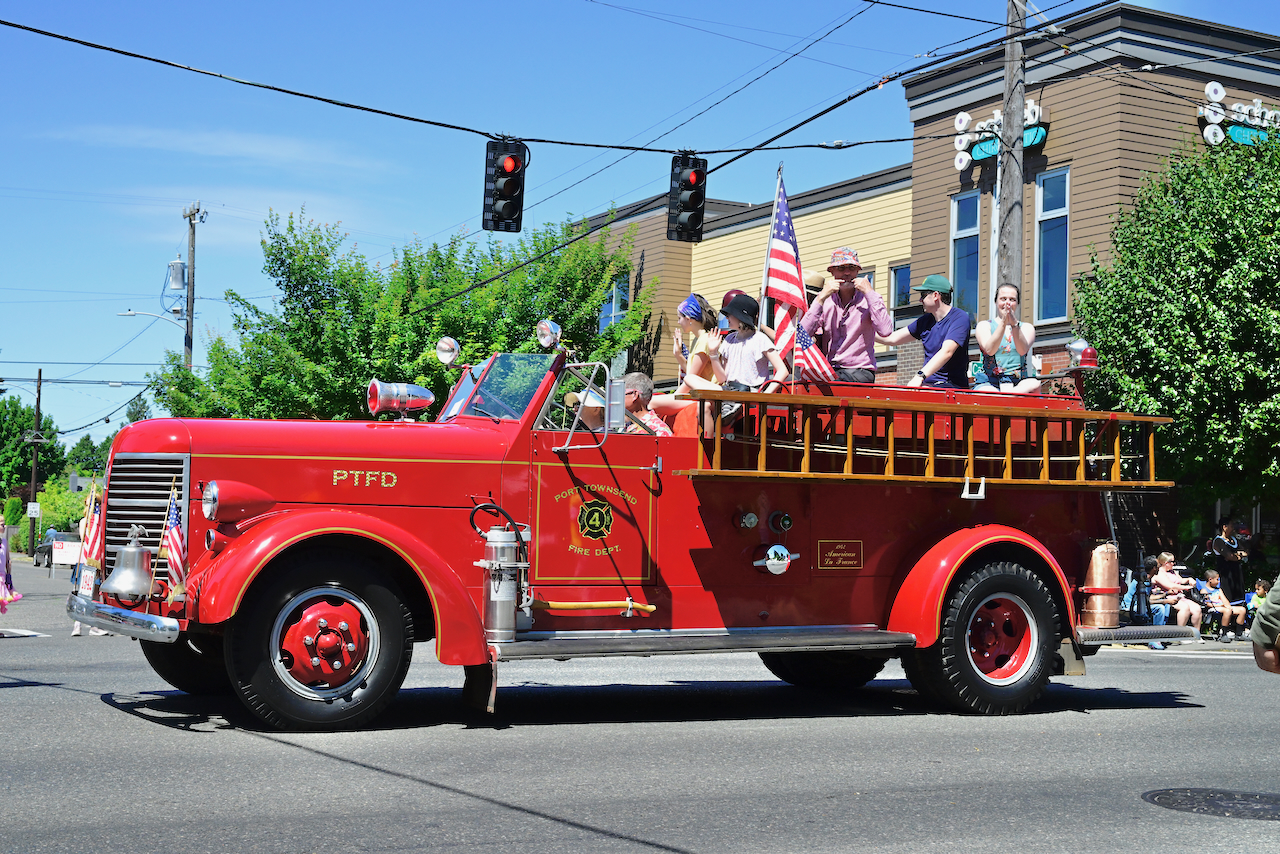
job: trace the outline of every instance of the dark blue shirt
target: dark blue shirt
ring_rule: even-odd
[[[969,357],[968,352],[968,342],[970,331],[970,316],[963,310],[953,306],[941,321],[935,321],[934,315],[926,313],[911,323],[908,328],[911,335],[923,341],[924,363],[928,363],[940,350],[946,341],[956,341],[957,348],[943,368],[924,380],[924,385],[969,389],[968,374]]]

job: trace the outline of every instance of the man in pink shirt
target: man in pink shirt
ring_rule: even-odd
[[[887,336],[893,331],[893,321],[880,295],[876,292],[867,278],[860,276],[861,268],[857,253],[846,246],[834,250],[828,270],[833,277],[817,296],[801,320],[802,327],[817,340],[821,332],[824,352],[841,381],[874,384],[876,366],[874,348],[876,334]]]

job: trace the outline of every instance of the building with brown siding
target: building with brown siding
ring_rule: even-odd
[[[1026,94],[1043,112],[1044,141],[1027,149],[1024,161],[1024,254],[1022,319],[1037,324],[1037,351],[1047,372],[1064,365],[1072,328],[1073,282],[1088,271],[1092,254],[1106,263],[1113,217],[1134,197],[1146,173],[1156,172],[1184,146],[1205,146],[1207,85],[1218,82],[1227,140],[1246,138],[1268,120],[1280,128],[1280,113],[1267,114],[1280,100],[1280,38],[1118,3],[1059,25],[1059,32],[1026,44]],[[893,282],[895,272],[906,273],[912,284],[940,271],[956,284],[976,321],[992,316],[994,157],[957,166],[957,115],[968,114],[971,144],[975,127],[1002,107],[1004,52],[996,47],[906,80],[905,89],[916,141],[911,163],[813,190],[791,187],[790,200],[803,268],[824,270],[831,249],[845,244],[857,250],[885,300],[894,307],[903,281]],[[666,242],[665,195],[641,207],[633,261],[636,287],[658,279],[654,308],[663,336],[653,367],[658,383],[675,377],[669,342],[675,304],[693,290],[715,303],[729,289],[759,292],[772,205],[711,201],[702,244]],[[919,344],[879,349],[878,382],[894,382],[899,371],[914,373],[921,361]],[[919,314],[919,307],[901,306],[894,309],[899,324]]]

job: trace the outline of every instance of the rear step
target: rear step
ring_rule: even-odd
[[[1190,641],[1195,639],[1199,633],[1192,626],[1133,626],[1110,629],[1081,627],[1077,629],[1077,638],[1080,644],[1091,646],[1112,643],[1143,643],[1157,641]]]
[[[544,632],[519,633],[515,642],[491,643],[497,661],[591,657],[609,657],[732,652],[769,652],[845,650],[890,654],[915,647],[915,635],[908,633],[883,631],[872,625],[849,626],[775,627],[763,629],[722,629]]]

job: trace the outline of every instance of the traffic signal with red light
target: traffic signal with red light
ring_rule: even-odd
[[[481,228],[492,231],[517,232],[521,230],[524,197],[525,172],[529,158],[529,149],[521,141],[489,141],[486,146],[485,194]]]
[[[707,160],[686,154],[673,155],[671,171],[671,188],[669,194],[667,239],[685,242],[700,242],[702,238],[706,200]]]

